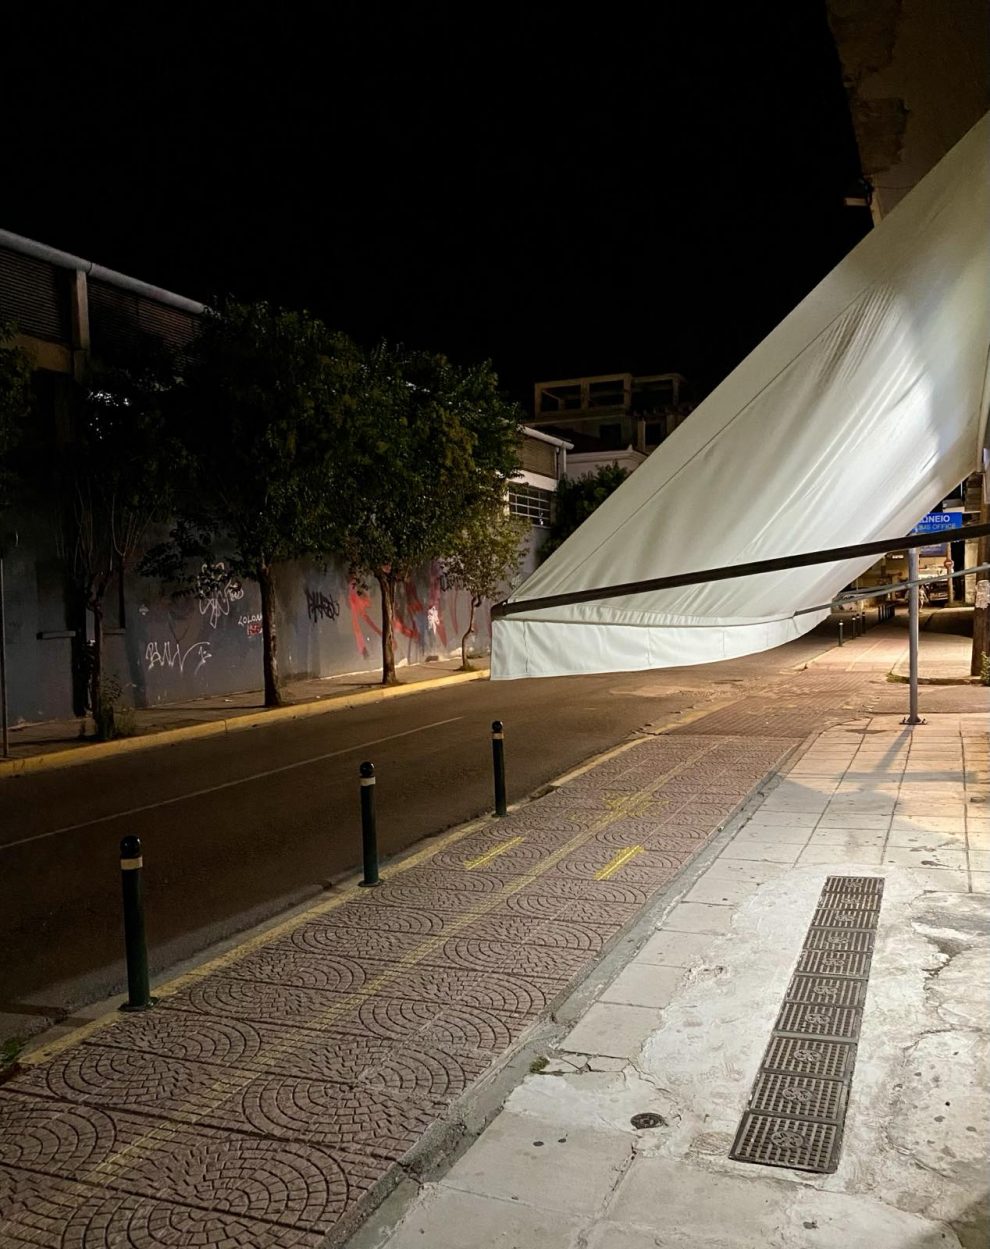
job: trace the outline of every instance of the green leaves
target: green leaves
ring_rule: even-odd
[[[244,305],[230,299],[206,316],[192,349],[173,426],[190,457],[190,479],[180,505],[185,520],[213,533],[229,552],[240,575],[254,576],[258,566],[332,549],[343,528],[343,505],[339,497],[341,432],[355,405],[354,388],[360,377],[360,357],[354,344],[305,312],[286,311],[262,302]]]
[[[616,465],[602,465],[595,473],[575,479],[564,478],[558,482],[554,497],[554,514],[548,539],[540,551],[543,561],[564,542],[622,483],[628,475],[628,471]]]
[[[467,514],[482,503],[500,501],[504,482],[517,468],[520,414],[517,408],[498,394],[496,377],[488,364],[460,370],[443,356],[380,344],[366,355],[359,416],[351,423],[345,445],[354,473],[351,515],[344,548],[355,575],[372,577],[385,567],[404,574],[420,563],[442,556],[450,547]]]

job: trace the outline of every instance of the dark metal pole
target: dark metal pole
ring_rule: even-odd
[[[378,861],[376,815],[375,791],[376,781],[374,765],[370,762],[362,762],[359,769],[360,782],[363,863],[364,879],[359,883],[361,887],[373,887],[381,884]]]
[[[843,646],[844,642],[843,633],[844,629],[843,625],[843,621],[840,619],[838,622],[838,646]]]
[[[900,537],[734,565],[719,567],[562,594],[500,602],[491,608],[492,619],[499,619],[510,615],[552,607],[601,600],[657,590],[755,575],[824,563],[840,562],[895,550],[906,550],[931,544],[932,534],[913,534]],[[938,535],[940,542],[949,542],[990,535],[990,522],[942,532]]]
[[[128,992],[128,1001],[119,1008],[125,1011],[144,1011],[154,1004],[150,991],[142,887],[143,858],[140,838],[128,835],[120,842],[120,859],[122,886],[124,929]]]
[[[493,762],[495,809],[496,817],[507,817],[506,787],[504,751],[504,738],[503,723],[497,720],[492,722],[492,746]]]
[[[914,726],[925,722],[918,715],[918,672],[919,650],[919,564],[917,551],[912,549],[908,552],[910,589],[909,590],[909,681],[910,689],[909,704],[909,715],[902,723]]]

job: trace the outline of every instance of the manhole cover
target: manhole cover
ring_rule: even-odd
[[[661,1115],[651,1112],[645,1112],[634,1115],[630,1121],[633,1127],[638,1130],[666,1126],[666,1121]]]

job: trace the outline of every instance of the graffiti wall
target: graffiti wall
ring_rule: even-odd
[[[158,582],[132,573],[108,594],[106,606],[105,672],[120,682],[126,700],[137,706],[155,706],[260,689],[262,680],[262,626],[258,586],[233,577],[223,560],[199,568],[194,594],[173,598]],[[85,709],[87,644],[85,612],[72,598],[47,525],[26,526],[5,559],[8,713],[11,724],[80,715]],[[381,671],[381,608],[377,585],[363,588],[351,583],[340,565],[297,562],[276,568],[280,669],[285,679]],[[449,588],[438,563],[403,582],[397,589],[394,624],[396,662],[400,667],[458,653],[470,613],[468,596]],[[491,646],[488,610],[481,609],[470,642],[471,654],[486,654]]]

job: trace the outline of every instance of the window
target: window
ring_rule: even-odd
[[[510,514],[524,517],[530,520],[532,524],[545,527],[549,525],[552,493],[523,483],[510,483],[508,489],[508,506]]]

